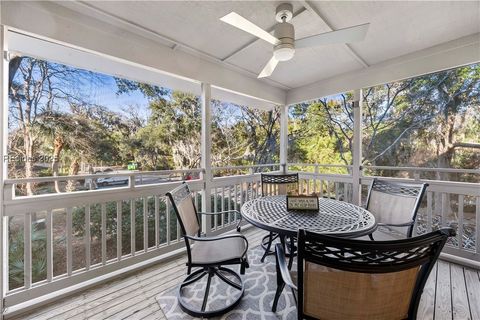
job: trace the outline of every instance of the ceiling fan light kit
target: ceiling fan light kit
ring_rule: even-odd
[[[274,50],[273,54],[276,59],[280,61],[286,61],[291,59],[294,55],[295,51],[294,38],[295,38],[294,29],[293,25],[287,22],[283,22],[276,25],[274,33],[274,36],[279,40],[278,44],[274,46]]]
[[[257,78],[267,77],[271,75],[279,62],[291,60],[295,53],[295,47],[303,48],[330,44],[347,43],[364,40],[370,24],[365,24],[346,28],[335,31],[309,36],[304,38],[295,40],[295,35],[294,26],[288,22],[293,18],[293,6],[289,3],[283,3],[276,7],[275,19],[278,22],[274,29],[274,35],[272,35],[238,14],[234,12],[230,13],[219,19],[220,20],[237,28],[253,35],[273,45],[273,56],[264,67]]]

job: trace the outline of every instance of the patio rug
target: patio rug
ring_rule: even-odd
[[[245,287],[245,292],[241,301],[235,309],[224,315],[213,319],[224,319],[228,320],[241,319],[249,320],[252,319],[280,319],[285,320],[296,319],[296,306],[291,292],[286,288],[280,298],[276,313],[271,313],[271,308],[276,288],[276,282],[275,259],[273,255],[268,256],[262,264],[260,260],[264,250],[259,246],[253,249],[248,252],[250,268],[246,269],[246,274],[242,276]],[[176,296],[178,288],[176,287],[159,294],[156,298],[165,315],[168,320],[187,319],[194,319],[182,311],[178,303]],[[212,306],[217,307],[220,299],[216,298],[225,296],[235,298],[237,290],[227,286],[216,277],[213,277],[208,301],[207,310]],[[191,303],[195,305],[201,305],[204,293],[204,287],[207,278],[206,276],[195,285],[189,285],[187,293]],[[234,270],[238,272],[239,268]]]

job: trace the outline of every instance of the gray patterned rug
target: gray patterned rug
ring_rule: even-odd
[[[254,319],[280,319],[285,320],[296,319],[296,307],[290,291],[285,289],[280,299],[276,313],[271,313],[271,308],[276,288],[276,282],[275,259],[273,255],[268,256],[263,264],[260,261],[263,251],[262,247],[257,247],[253,249],[250,249],[248,254],[250,266],[242,277],[244,281],[245,291],[243,298],[236,308],[223,316],[215,319],[224,319],[228,320],[241,319],[247,320]],[[156,298],[168,320],[187,319],[193,318],[186,314],[181,310],[176,297],[178,288],[175,287],[158,295]],[[216,308],[220,305],[220,301],[225,301],[224,297],[226,296],[231,299],[238,297],[236,290],[231,287],[226,287],[223,282],[217,281],[219,277],[213,277],[207,308],[211,307]],[[197,305],[201,304],[204,292],[204,287],[207,277],[205,277],[194,285],[188,286],[185,293],[192,304]]]

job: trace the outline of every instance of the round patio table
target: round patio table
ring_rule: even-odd
[[[319,211],[299,211],[287,210],[286,203],[286,196],[281,195],[279,196],[266,196],[247,201],[241,208],[241,213],[245,220],[262,229],[273,232],[278,233],[281,238],[288,237],[295,237],[299,229],[304,229],[314,232],[341,237],[353,238],[370,234],[375,230],[377,226],[373,215],[368,211],[361,207],[346,202],[325,198],[319,198]]]

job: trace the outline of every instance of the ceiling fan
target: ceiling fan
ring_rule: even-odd
[[[337,30],[331,32],[323,33],[299,39],[295,39],[295,35],[294,26],[288,22],[293,18],[293,6],[289,3],[282,3],[276,9],[276,19],[278,22],[275,27],[273,35],[236,13],[232,12],[220,18],[220,20],[257,37],[268,42],[273,45],[273,55],[258,76],[258,78],[268,77],[272,74],[279,61],[287,61],[293,58],[296,49],[330,44],[343,43],[349,43],[363,40],[367,32],[369,25],[368,23]]]

